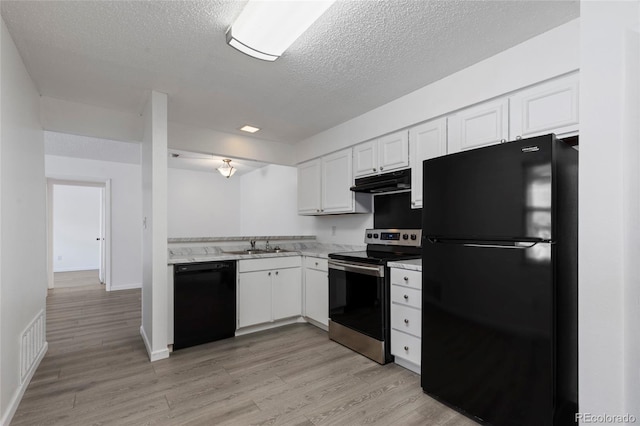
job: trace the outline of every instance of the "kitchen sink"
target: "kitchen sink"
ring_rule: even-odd
[[[248,254],[246,255],[255,254],[262,254],[281,253],[290,252],[290,250],[289,250],[277,248],[275,249],[268,249],[270,250],[262,249],[250,249],[231,251],[223,251],[223,253],[228,254],[239,255]]]

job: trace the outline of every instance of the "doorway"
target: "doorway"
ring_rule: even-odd
[[[74,180],[49,178],[47,182],[48,242],[48,288],[52,289],[57,286],[70,287],[94,284],[102,284],[107,291],[111,291],[110,220],[110,180],[95,181],[89,180]]]

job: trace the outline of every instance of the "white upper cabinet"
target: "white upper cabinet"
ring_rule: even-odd
[[[321,181],[322,175],[321,170],[322,164],[320,159],[316,159],[299,165],[297,169],[298,175],[297,197],[298,199],[298,210],[299,214],[319,214],[321,209]]]
[[[398,169],[408,168],[409,164],[408,132],[405,130],[382,137],[378,140],[378,150],[379,168],[380,172],[386,172]]]
[[[411,128],[409,130],[410,157],[412,170],[411,175],[412,182],[411,191],[412,199],[411,203],[413,208],[422,208],[422,191],[423,161],[429,159],[441,156],[447,154],[447,117],[433,120]]]
[[[346,149],[324,157],[322,159],[322,213],[329,213],[352,212],[354,209],[354,194],[350,189],[352,182],[352,149]]]
[[[472,107],[462,110],[448,118],[448,153],[452,153],[499,143],[504,140],[509,140],[509,101],[506,97],[482,103]]]
[[[554,133],[559,136],[564,136],[577,134],[579,121],[578,108],[579,78],[577,73],[542,83],[520,91],[510,97],[510,139],[524,138],[551,133]]]
[[[353,183],[353,162],[352,149],[348,148],[315,160],[303,163],[298,166],[298,213],[302,215],[317,215],[367,212],[371,211],[371,196],[367,194],[356,194],[349,189]]]
[[[355,146],[353,151],[354,159],[354,177],[360,177],[377,174],[409,167],[409,158],[408,133],[406,130],[393,133],[372,141],[362,143]]]
[[[357,177],[376,174],[378,171],[378,145],[377,140],[374,140],[356,145],[353,149],[353,168],[354,176]]]

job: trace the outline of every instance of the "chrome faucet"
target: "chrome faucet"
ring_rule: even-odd
[[[268,239],[266,242],[265,250],[267,250],[267,251],[271,249]]]
[[[256,240],[250,240],[250,246],[252,250],[255,250]]]

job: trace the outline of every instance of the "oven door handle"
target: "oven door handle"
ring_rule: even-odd
[[[351,272],[356,273],[378,277],[384,277],[384,266],[371,266],[340,261],[332,259],[328,261],[328,266],[330,269],[334,269],[347,272]]]

